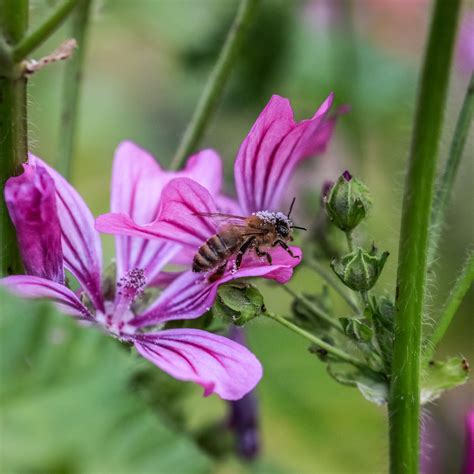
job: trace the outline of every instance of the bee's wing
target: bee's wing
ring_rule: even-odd
[[[241,216],[223,213],[194,213],[194,215],[210,218],[216,225],[220,227],[228,224],[236,226],[246,226],[246,216]]]

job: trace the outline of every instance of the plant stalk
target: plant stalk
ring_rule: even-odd
[[[247,34],[257,9],[258,0],[242,0],[239,7],[234,21],[229,32],[216,64],[210,76],[197,105],[192,118],[180,142],[176,153],[170,165],[171,169],[177,169],[183,165],[186,159],[191,153],[195,151],[198,144],[203,135],[205,130],[221,96],[228,78],[238,56],[239,51],[244,39]]]
[[[311,311],[317,316],[323,320],[338,331],[344,333],[343,329],[337,321],[328,314],[321,308],[320,308],[303,295],[298,293],[294,291],[286,285],[282,285],[283,289],[297,300],[301,302]]]
[[[432,333],[427,343],[424,355],[424,359],[428,361],[431,359],[437,346],[442,339],[452,321],[473,281],[474,281],[474,252],[471,252],[464,263],[463,267],[459,276],[453,286],[440,316],[436,322]]]
[[[444,169],[436,187],[430,226],[431,228],[431,234],[428,259],[429,264],[432,264],[438,246],[447,209],[457,173],[474,113],[474,73],[471,76],[460,113],[456,125],[447,160]]]
[[[287,328],[305,338],[312,343],[317,345],[331,354],[346,362],[364,370],[371,370],[364,362],[348,354],[342,350],[327,343],[321,339],[305,330],[297,326],[284,317],[268,312],[264,314]]]
[[[318,262],[310,258],[306,258],[303,262],[307,267],[313,270],[321,276],[325,280],[327,284],[337,292],[352,310],[353,312],[358,313],[359,309],[356,303],[352,300],[350,296],[336,279]]]
[[[21,38],[21,40],[13,47],[13,59],[15,62],[19,62],[24,59],[43,42],[58,28],[78,2],[78,0],[64,0],[53,12],[37,29],[28,35]]]
[[[390,474],[416,474],[419,469],[420,373],[421,333],[425,294],[429,228],[440,133],[448,86],[451,61],[460,7],[460,0],[436,0],[434,7],[419,89],[412,141],[404,192],[400,238],[397,280],[395,334],[389,402]]]
[[[27,29],[28,21],[28,0],[0,0],[0,34],[6,55],[3,59],[0,74],[0,222],[0,276],[16,273],[21,273],[22,265],[18,250],[14,228],[11,222],[3,196],[3,189],[8,178],[17,174],[21,171],[21,164],[27,160],[27,118],[26,91],[27,79],[22,75],[20,67],[13,60],[8,51],[22,39]]]
[[[63,83],[61,116],[58,151],[58,169],[66,179],[71,179],[71,167],[77,134],[78,122],[79,100],[83,76],[82,70],[84,62],[87,39],[87,32],[91,10],[92,0],[80,0],[71,16],[71,27],[70,34],[78,43],[78,50],[65,64]]]

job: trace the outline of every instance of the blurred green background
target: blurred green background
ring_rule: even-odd
[[[386,473],[388,450],[385,410],[370,404],[354,389],[340,386],[326,374],[324,366],[308,353],[305,341],[267,321],[252,322],[248,327],[249,345],[262,362],[266,373],[257,390],[261,399],[263,451],[260,461],[246,465],[229,456],[215,462],[195,445],[191,437],[164,418],[129,378],[139,362],[107,338],[79,327],[42,305],[15,301],[2,295],[1,366],[2,422],[0,434],[0,468],[2,472],[117,473],[153,472],[270,473]],[[232,166],[238,147],[272,93],[291,99],[297,120],[309,117],[332,90],[338,104],[351,104],[351,112],[340,119],[328,153],[307,162],[297,174],[292,187],[298,190],[298,224],[310,226],[318,211],[321,183],[348,168],[366,182],[374,194],[374,209],[358,238],[364,242],[373,239],[379,248],[391,252],[383,277],[376,287],[379,294],[393,293],[404,170],[410,141],[416,86],[431,5],[428,0],[306,0],[264,0],[219,108],[201,145],[216,149],[224,159],[228,193],[233,193]],[[234,0],[99,0],[94,3],[85,67],[78,141],[72,181],[96,215],[108,211],[108,187],[114,148],[127,138],[150,150],[164,167],[170,162],[238,6]],[[473,235],[473,169],[471,136],[461,165],[438,258],[432,277],[430,307],[435,315],[458,272]],[[472,387],[464,385],[426,409],[423,418],[431,434],[431,473],[458,472],[461,458],[464,414],[474,405]],[[56,164],[63,65],[52,65],[31,78],[28,90],[30,150],[52,164]],[[440,355],[463,355],[473,361],[473,321],[474,295],[471,290],[440,349]],[[184,412],[192,430],[225,415],[225,404],[215,397],[203,400],[198,389],[185,387],[188,392]],[[454,63],[441,146],[441,163],[445,158],[468,79]],[[291,300],[278,287],[260,283],[269,307],[285,313]],[[302,290],[320,289],[323,282],[308,270],[299,270],[289,286]],[[30,24],[34,25],[43,19],[54,1],[35,0]],[[52,51],[67,34],[66,24],[35,54],[39,57]],[[112,257],[112,239],[104,238],[106,260]],[[347,309],[335,300],[342,317]],[[474,8],[473,2],[465,2],[465,9]]]

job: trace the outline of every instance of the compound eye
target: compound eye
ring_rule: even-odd
[[[283,237],[287,237],[289,233],[289,228],[283,225],[278,225],[277,228],[277,232]]]

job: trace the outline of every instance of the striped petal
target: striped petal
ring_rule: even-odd
[[[280,211],[281,198],[294,169],[299,162],[308,157],[324,152],[331,137],[335,122],[334,118],[327,117],[333,101],[333,93],[325,101],[311,119],[295,123],[292,109],[288,100],[279,96],[273,96],[258,118],[248,135],[240,147],[234,167],[236,187],[241,207],[246,215],[261,210]]]
[[[203,331],[192,329],[172,329],[154,333],[136,334],[135,339],[135,347],[142,356],[178,380],[189,381],[197,383],[203,387],[205,396],[215,393],[223,399],[230,400],[239,400],[254,388],[261,378],[262,374],[262,369],[261,365],[254,355],[245,347],[227,338]]]
[[[65,286],[47,279],[35,276],[27,275],[17,275],[0,279],[0,284],[8,289],[13,293],[26,298],[39,299],[48,299],[55,303],[63,313],[94,322],[94,319],[88,310],[74,293]]]
[[[62,244],[65,267],[73,274],[90,297],[95,307],[100,310],[104,310],[104,305],[101,287],[102,259],[102,252],[99,234],[94,230],[94,219],[89,209],[80,195],[59,173],[38,158],[29,154],[29,164],[43,166],[53,179],[56,186],[57,208],[62,234]]]

